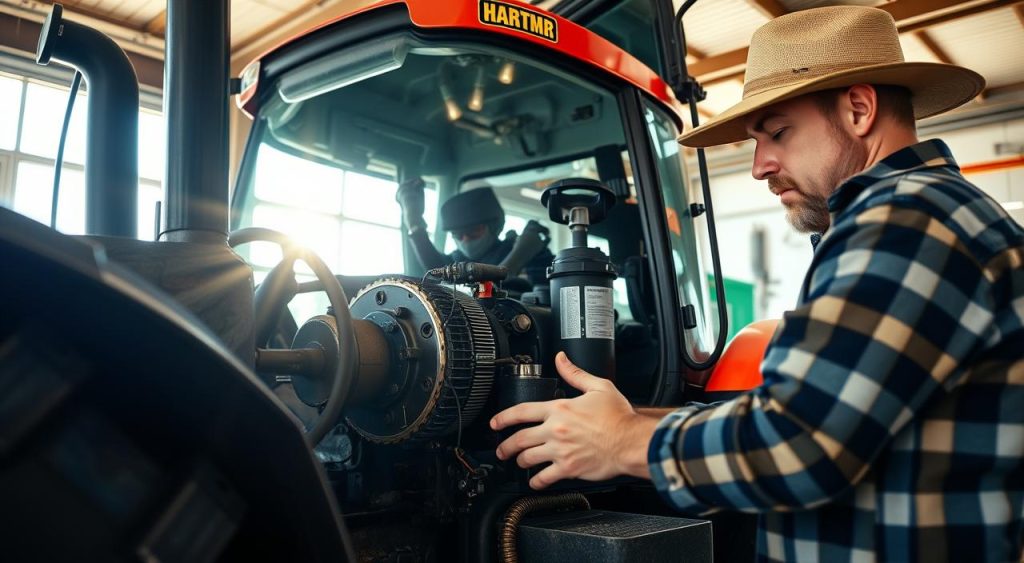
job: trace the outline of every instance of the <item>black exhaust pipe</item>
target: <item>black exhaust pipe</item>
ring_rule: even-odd
[[[160,240],[227,244],[228,214],[229,44],[230,7],[228,0],[168,0],[164,90],[164,110],[167,123],[167,145],[168,153],[165,187],[165,220]]]
[[[139,89],[135,70],[123,50],[104,34],[78,23],[62,20],[63,6],[55,3],[41,30],[36,56],[37,64],[46,65],[52,60],[72,66],[82,73],[88,88],[88,124],[85,173],[86,205],[86,233],[92,235],[104,235],[137,238],[138,136]]]

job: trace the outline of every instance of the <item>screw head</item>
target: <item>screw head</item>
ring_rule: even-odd
[[[524,314],[519,314],[514,317],[513,322],[513,328],[518,332],[523,333],[529,331],[532,327],[532,320],[528,315]]]
[[[387,300],[387,293],[383,290],[378,290],[375,295],[375,300],[377,305],[383,305]]]

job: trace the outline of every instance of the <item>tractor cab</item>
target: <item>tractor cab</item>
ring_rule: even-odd
[[[448,255],[457,249],[453,236],[442,229],[437,215],[448,199],[471,189],[490,188],[497,197],[505,216],[499,237],[510,245],[530,220],[546,230],[547,252],[556,255],[571,245],[571,229],[552,220],[541,200],[544,190],[554,182],[576,178],[600,181],[616,199],[607,216],[589,227],[589,242],[607,255],[614,269],[614,326],[617,351],[638,358],[619,381],[638,403],[662,394],[655,384],[657,370],[668,367],[678,375],[683,353],[699,363],[713,353],[716,312],[708,306],[707,267],[701,262],[706,230],[676,142],[682,123],[663,80],[639,61],[583,27],[530,6],[496,2],[469,3],[462,10],[414,1],[384,2],[321,27],[262,56],[245,70],[239,103],[254,119],[232,201],[232,228],[263,227],[279,230],[315,251],[357,293],[374,276],[403,275],[419,278],[426,272],[411,247],[396,194],[402,181],[424,179],[426,229],[436,249]],[[533,267],[514,272],[499,284],[512,295],[547,302],[545,273]],[[258,281],[279,259],[271,247],[240,249],[253,263]],[[325,297],[301,296],[291,307],[299,323],[327,307]]]
[[[19,452],[5,474],[19,552],[51,559],[453,561],[646,561],[711,560],[711,522],[673,515],[648,484],[626,478],[600,483],[567,480],[540,494],[528,485],[532,472],[496,458],[495,448],[509,433],[491,431],[487,420],[510,405],[572,396],[552,365],[559,349],[589,372],[611,380],[638,406],[666,406],[699,399],[724,343],[725,311],[709,301],[709,273],[722,293],[707,186],[695,192],[676,141],[683,124],[674,98],[660,74],[608,40],[569,19],[516,0],[385,0],[310,30],[257,58],[231,86],[252,124],[230,199],[215,162],[227,154],[223,92],[229,87],[213,51],[225,49],[226,2],[171,0],[168,12],[168,177],[159,241],[133,240],[132,164],[113,151],[92,151],[86,168],[100,174],[87,187],[88,237],[69,237],[0,209],[0,247],[14,266],[0,288],[12,296],[3,316],[0,383],[20,391],[0,415],[16,421],[0,452]],[[57,6],[42,31],[39,56],[83,66],[92,104],[131,107],[103,92],[100,58],[78,57],[107,38],[62,18]],[[106,147],[133,125],[94,111],[89,142]],[[487,232],[497,250],[476,252],[464,244]],[[599,13],[577,16],[622,41]],[[717,533],[715,550],[749,542]],[[46,322],[55,318],[80,319],[82,327]],[[62,353],[44,358],[40,342]],[[130,86],[135,77],[123,71],[118,84]],[[26,369],[47,377],[26,380]]]
[[[699,366],[716,352],[716,311],[710,308],[704,250],[707,239],[704,209],[690,185],[677,142],[682,122],[665,82],[644,64],[590,30],[524,3],[485,0],[441,6],[428,0],[385,1],[322,26],[263,55],[244,71],[238,103],[254,119],[232,199],[232,228],[237,233],[271,228],[314,252],[337,277],[348,296],[359,358],[340,424],[320,430],[332,393],[303,375],[263,376],[281,400],[322,438],[316,451],[338,483],[337,494],[343,513],[370,515],[348,519],[358,552],[400,554],[405,547],[384,547],[399,534],[410,552],[462,560],[494,560],[499,537],[516,527],[496,520],[531,497],[527,472],[498,462],[492,452],[500,439],[485,421],[503,407],[530,400],[549,400],[573,392],[557,380],[552,359],[560,348],[593,373],[612,379],[636,404],[656,404],[682,396],[686,380],[699,381]],[[274,333],[257,334],[257,344],[297,349],[317,347],[345,329],[327,295],[299,290]],[[528,229],[541,230],[544,245],[498,275],[466,260],[452,224],[486,223],[512,255]],[[415,183],[423,190],[423,229],[442,263],[424,263],[400,202],[405,186]],[[274,282],[290,252],[265,241],[237,246],[265,287]],[[629,510],[620,488],[573,483],[559,487]],[[299,288],[322,288],[313,269],[298,266]],[[495,223],[493,205],[478,190],[492,190],[504,217]],[[580,505],[564,498],[551,506],[565,510]],[[458,207],[446,205],[458,199],[483,203]],[[549,561],[541,549],[525,560]],[[508,266],[499,253],[489,265]],[[456,544],[426,538],[458,538]],[[388,527],[374,522],[388,514]]]

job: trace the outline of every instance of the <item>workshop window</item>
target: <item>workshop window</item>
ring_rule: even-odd
[[[256,162],[253,187],[252,225],[278,230],[317,253],[335,273],[355,275],[386,272],[399,273],[403,271],[400,228],[401,210],[395,199],[397,182],[339,168],[290,154],[267,144],[262,144]],[[258,266],[271,268],[279,258],[279,251],[253,249],[253,261]]]
[[[0,126],[0,204],[35,220],[48,225],[50,220],[54,167],[69,89],[63,85],[56,85],[0,72]],[[59,231],[69,234],[83,234],[85,230],[85,162],[87,93],[79,92],[68,131],[62,167],[56,226]],[[139,164],[138,235],[140,239],[152,240],[155,235],[155,204],[163,199],[165,129],[162,117],[157,111],[142,108],[139,115]]]
[[[316,253],[335,274],[368,275],[403,272],[401,210],[395,198],[397,183],[390,179],[345,169],[293,154],[284,149],[265,143],[259,146],[252,182],[252,197],[246,201],[242,214],[244,224],[277,230]],[[258,284],[281,258],[280,249],[270,243],[254,243],[240,249],[241,255],[248,256],[254,267],[255,279]],[[299,294],[289,306],[296,318],[304,319],[324,311],[328,303],[322,293]],[[437,194],[429,188],[425,193],[425,218],[431,230],[436,222]],[[301,262],[295,266],[299,281],[313,280],[312,271]]]

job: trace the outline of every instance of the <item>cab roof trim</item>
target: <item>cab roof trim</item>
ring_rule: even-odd
[[[500,3],[514,6],[529,11],[542,14],[557,21],[558,37],[555,42],[516,30],[482,23],[478,15],[478,0],[465,0],[445,2],[434,0],[382,0],[314,26],[266,51],[252,62],[256,62],[316,31],[353,17],[373,11],[385,6],[404,5],[414,26],[423,29],[464,29],[504,35],[552,49],[592,66],[602,69],[640,89],[666,105],[681,124],[681,118],[677,105],[666,83],[650,68],[627,52],[595,33],[569,20],[518,0],[500,0]]]

